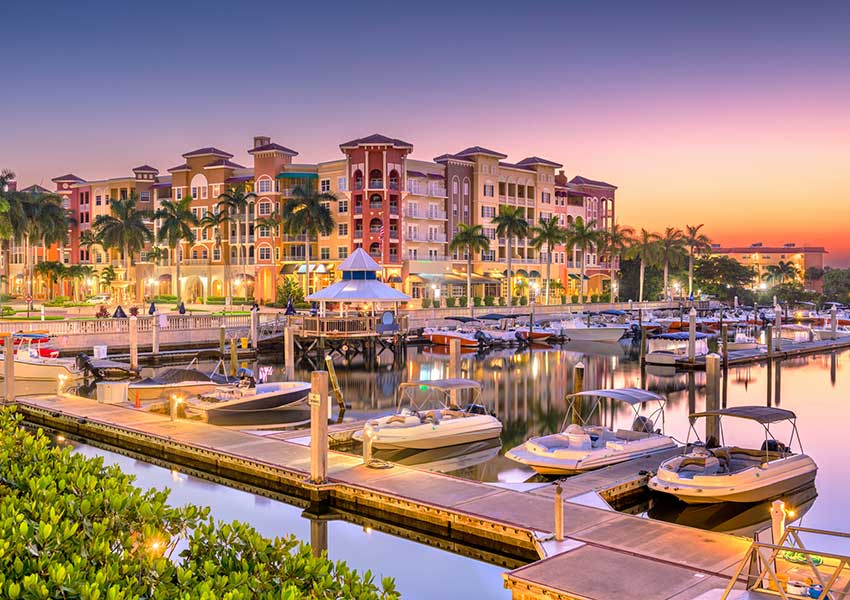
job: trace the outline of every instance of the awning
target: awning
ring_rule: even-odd
[[[423,172],[418,171],[408,170],[407,172],[407,176],[409,177],[426,178],[427,174]]]
[[[275,177],[278,179],[318,179],[318,173],[305,172],[282,172]]]
[[[621,388],[617,389],[590,390],[572,394],[567,397],[600,397],[618,400],[633,405],[643,403],[649,401],[658,401],[663,402],[665,397],[653,392],[636,388]]]
[[[528,277],[528,273],[526,270],[522,269],[514,269],[513,272],[514,272],[514,276],[517,276]],[[508,273],[507,269],[502,272],[502,276],[507,277]]]
[[[325,274],[329,272],[327,266],[321,263],[310,263],[310,272],[312,273]],[[306,266],[305,264],[302,264],[294,271],[300,274],[304,274]]]
[[[579,274],[569,274],[569,277],[570,279],[579,280],[581,279],[581,275]],[[586,274],[584,277],[584,280],[588,280],[590,279]]]
[[[536,270],[531,270],[529,276],[532,278],[539,278],[541,277],[540,273]]]

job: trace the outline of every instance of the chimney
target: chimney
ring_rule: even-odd
[[[266,145],[270,143],[271,138],[267,136],[254,136],[253,141],[253,148],[257,148]]]

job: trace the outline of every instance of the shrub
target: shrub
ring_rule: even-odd
[[[571,303],[578,303],[579,299],[578,295],[572,295],[571,298]]]
[[[17,298],[18,297],[13,295],[7,294],[0,294],[0,302],[7,302],[13,299]]]
[[[512,297],[511,300],[511,306],[517,306],[519,303],[519,297]]]
[[[595,294],[594,294],[590,296],[590,301],[591,303],[595,303],[599,302],[599,295]]]
[[[500,296],[499,299],[499,306],[504,306],[506,305],[506,301],[505,298]]]
[[[474,297],[473,299],[473,303],[475,307],[480,307],[482,304],[482,298],[480,297]]]
[[[446,298],[446,307],[450,308],[454,308],[456,304],[456,298],[450,296]]]
[[[432,304],[433,308],[440,308],[441,304],[441,300],[439,299],[434,299],[433,301],[432,299]]]
[[[560,297],[560,301],[562,305],[565,305],[567,300],[567,299],[566,295],[561,295]]]
[[[217,296],[208,296],[206,300],[206,304],[211,305],[224,305],[226,302],[226,298]],[[234,296],[232,299],[232,304],[255,304],[255,299],[251,297],[238,297]]]
[[[298,278],[294,275],[288,275],[283,278],[282,284],[277,287],[276,294],[276,303],[285,306],[291,297],[293,303],[305,302],[305,296],[303,288]]]
[[[484,299],[484,305],[490,307],[494,306],[495,304],[495,297],[491,296],[485,296]]]
[[[519,304],[522,306],[526,306],[528,303],[528,297],[526,296],[523,296],[519,297]]]
[[[421,305],[423,309],[428,309],[431,305],[431,299],[427,297],[425,297],[421,299]]]
[[[129,310],[129,315],[138,317],[139,316],[140,308],[137,306],[131,306]]]
[[[462,307],[467,307],[468,305],[468,297],[464,295],[465,296],[460,296],[457,300],[457,306]]]
[[[70,298],[67,296],[57,296],[53,299],[45,302],[42,304],[47,307],[61,307],[65,305],[65,303],[70,301]]]
[[[5,547],[0,559],[0,594],[5,598],[259,598],[333,598],[394,599],[399,597],[390,578],[376,585],[369,573],[362,576],[341,563],[313,557],[310,548],[291,537],[265,539],[253,527],[241,522],[223,523],[212,520],[209,508],[188,504],[174,508],[167,503],[170,491],[144,490],[133,485],[133,477],[122,473],[118,466],[106,466],[102,458],[88,458],[66,446],[53,446],[41,429],[32,434],[20,426],[21,418],[6,408],[0,412],[0,480],[3,484],[0,500],[0,537]]]
[[[168,303],[177,301],[177,295],[157,295],[152,298],[152,302],[157,303]]]
[[[110,318],[110,314],[105,305],[101,305],[95,315],[95,318],[99,319],[103,319]]]
[[[10,316],[16,314],[16,312],[11,306],[7,306],[3,305],[5,306],[0,307],[0,316]]]

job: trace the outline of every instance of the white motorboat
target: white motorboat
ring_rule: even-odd
[[[611,342],[616,342],[624,336],[630,329],[628,325],[614,324],[589,323],[579,318],[562,321],[555,326],[555,330],[561,335],[572,341]]]
[[[42,345],[46,336],[42,334],[22,334],[14,334],[15,353],[14,358],[14,374],[16,380],[35,381],[46,381],[57,382],[62,376],[69,383],[84,379],[84,372],[73,358],[58,358],[58,351],[48,350]],[[4,377],[5,370],[4,365],[5,353],[0,351],[0,380]]]
[[[850,337],[850,328],[843,326],[836,327],[834,332],[829,326],[825,328],[813,328],[812,333],[815,340],[819,341],[843,339],[844,338]]]
[[[399,401],[396,413],[368,421],[362,430],[355,433],[353,437],[358,441],[363,441],[365,436],[371,436],[373,447],[377,449],[403,448],[432,449],[490,439],[498,438],[502,429],[502,423],[479,402],[481,383],[463,378],[402,383],[399,389]],[[471,396],[466,405],[462,407],[461,398],[466,393]]]
[[[664,396],[645,390],[632,388],[586,391],[568,396],[571,401],[560,433],[534,438],[508,451],[505,457],[529,466],[540,474],[574,474],[673,449],[676,445],[672,439],[655,429],[654,419],[661,418],[663,423]],[[628,404],[634,413],[631,429],[621,429],[613,430],[605,426],[589,424],[590,419],[598,409],[602,398],[615,400]],[[640,415],[640,406],[646,402],[657,403],[658,407],[647,416]],[[580,415],[579,401],[591,397],[592,402],[585,416]]]
[[[731,417],[753,421],[761,425],[764,431],[764,440],[760,448],[746,448],[728,445],[711,447],[712,440],[706,445],[699,445],[681,455],[662,462],[655,476],[647,483],[652,490],[673,495],[689,504],[724,502],[757,502],[780,497],[790,492],[813,484],[817,471],[817,466],[813,459],[804,453],[800,446],[795,414],[790,410],[761,406],[743,406],[690,414],[691,419]],[[788,445],[777,440],[769,429],[776,422],[788,422],[792,426]],[[791,447],[795,440],[799,453],[792,452]],[[718,429],[723,436],[722,424]],[[695,432],[693,422],[690,429]]]
[[[687,359],[688,353],[687,348],[689,341],[689,332],[676,332],[657,335],[649,339],[650,349],[646,354],[644,358],[645,363],[649,365],[675,366],[678,361]],[[695,332],[695,358],[707,354],[708,347],[706,341],[711,335],[701,332]]]
[[[477,348],[489,344],[489,336],[481,331],[468,331],[457,328],[439,327],[427,327],[423,329],[422,336],[433,344],[449,346],[453,339],[459,339],[462,347],[470,347]]]
[[[210,393],[220,386],[236,387],[243,378],[251,376],[250,371],[242,368],[235,378],[225,374],[223,358],[219,352],[205,354],[201,353],[194,358],[186,368],[172,368],[166,369],[154,376],[131,382],[128,386],[128,399],[150,400],[170,397],[175,394],[184,397],[195,396],[201,394]],[[219,358],[215,367],[209,372],[204,372],[197,368],[198,361],[207,357]]]
[[[239,417],[241,422],[245,422],[244,416],[250,414],[262,414],[306,401],[311,388],[310,382],[269,382],[253,385],[253,378],[244,378],[238,386],[229,385],[216,387],[212,391],[200,394],[187,400],[187,409],[198,411],[206,422],[214,424],[227,421],[234,417]]]

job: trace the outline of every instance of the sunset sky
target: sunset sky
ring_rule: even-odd
[[[299,162],[337,159],[340,141],[379,132],[414,143],[414,158],[428,159],[475,144],[496,149],[516,160],[533,154],[565,163],[568,176],[579,174],[617,184],[618,221],[652,229],[704,222],[711,237],[720,243],[791,242],[826,245],[830,265],[850,265],[850,2],[645,3],[641,2],[309,2],[133,2],[4,2],[0,46],[0,168],[13,168],[23,186],[69,172],[89,179],[122,175],[143,162],[164,170],[181,162],[180,153],[211,144],[236,154],[235,161],[250,165],[246,151],[253,135],[265,135],[300,152]]]

